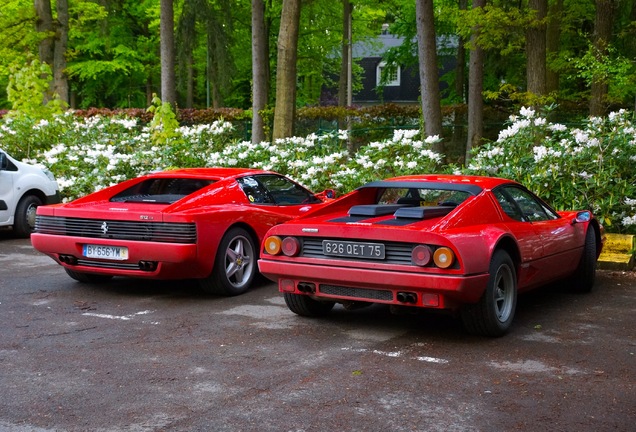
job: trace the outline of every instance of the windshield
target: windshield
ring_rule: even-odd
[[[154,178],[147,179],[117,194],[110,199],[111,202],[131,202],[148,203],[171,204],[213,183],[213,180],[207,180],[191,178]]]

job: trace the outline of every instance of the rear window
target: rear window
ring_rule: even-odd
[[[210,180],[187,178],[154,178],[145,180],[121,192],[110,199],[111,202],[131,202],[148,203],[171,204],[215,182]]]
[[[465,191],[451,190],[446,190],[411,188],[387,188],[382,190],[378,199],[378,204],[404,204],[410,206],[457,206],[467,199],[471,194]]]

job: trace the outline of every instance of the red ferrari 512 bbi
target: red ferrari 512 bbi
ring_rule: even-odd
[[[509,330],[515,314],[518,293],[558,280],[566,280],[576,291],[589,292],[595,281],[596,263],[604,242],[604,230],[589,211],[557,211],[517,182],[498,178],[443,175],[417,175],[400,177],[370,183],[306,215],[270,229],[263,243],[259,266],[260,272],[276,282],[290,310],[302,316],[320,316],[329,313],[336,302],[348,306],[383,303],[399,309],[405,307],[440,309],[458,312],[466,329],[473,334],[500,336]]]
[[[333,192],[329,190],[316,195],[281,174],[251,169],[203,168],[158,172],[120,183],[66,204],[38,207],[34,233],[30,236],[33,246],[62,265],[70,277],[82,282],[99,282],[118,276],[164,279],[198,279],[204,291],[226,295],[239,295],[249,288],[257,271],[258,248],[269,228],[303,214],[331,200]]]

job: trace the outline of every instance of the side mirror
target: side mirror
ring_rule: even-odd
[[[0,170],[6,170],[8,167],[8,159],[5,153],[1,152],[0,153]]]
[[[592,216],[590,211],[581,211],[577,213],[575,218],[572,222],[572,224],[589,222],[590,221]]]
[[[331,199],[335,199],[336,195],[336,194],[335,190],[331,189],[327,189],[321,194],[323,195],[327,198]]]

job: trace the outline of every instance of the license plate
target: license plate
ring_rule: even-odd
[[[85,244],[83,247],[83,256],[90,258],[95,258],[113,260],[128,260],[128,248],[126,247],[105,246],[101,245],[96,245]]]
[[[378,243],[351,242],[347,241],[343,241],[323,240],[322,244],[323,248],[323,254],[332,256],[361,258],[374,259],[385,259],[385,245]]]

